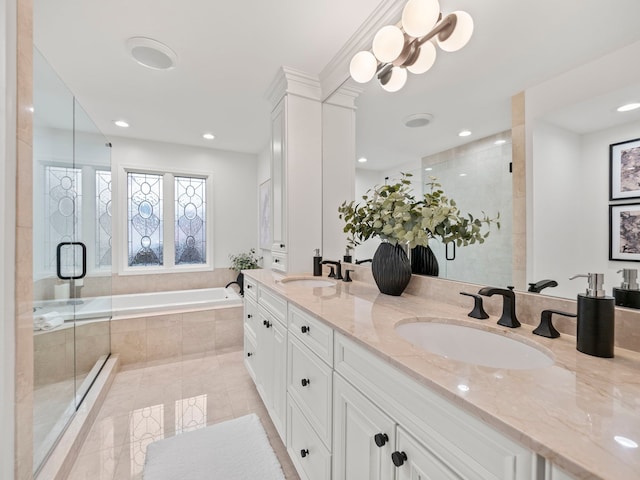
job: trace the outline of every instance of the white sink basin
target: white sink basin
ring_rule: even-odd
[[[311,288],[320,287],[326,287],[335,286],[336,283],[328,280],[319,279],[311,278],[286,278],[281,280],[281,284],[282,283],[289,285],[303,286]]]
[[[554,364],[553,358],[533,347],[508,337],[474,328],[453,324],[434,322],[417,322],[401,324],[394,328],[401,337],[420,348],[443,357],[471,364],[504,369],[531,369],[548,367]]]

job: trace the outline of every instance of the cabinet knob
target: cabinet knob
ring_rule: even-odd
[[[397,451],[392,453],[391,457],[393,462],[396,467],[398,467],[402,466],[407,459],[407,456],[405,452],[399,452]]]
[[[274,262],[276,263],[279,263],[280,261],[280,260],[276,258],[275,260],[274,258]]]
[[[379,433],[374,436],[374,440],[377,446],[381,448],[389,441],[388,435],[383,433]]]
[[[250,319],[253,317],[252,314],[247,314],[247,318]]]
[[[252,352],[248,352],[247,355],[247,357],[250,357],[254,354]]]
[[[309,450],[307,449],[302,449],[300,453],[302,458],[304,458],[309,455]]]
[[[308,386],[310,383],[310,379],[302,379],[301,381],[301,385],[304,387]]]
[[[286,245],[282,243],[278,245],[281,247],[279,248],[284,248],[285,246]]]
[[[308,326],[302,326],[301,329],[302,333],[308,333],[310,331],[310,327]]]
[[[251,289],[252,287],[251,283],[250,285],[249,283],[246,287],[247,289]]]
[[[267,320],[265,320],[264,319],[263,324],[266,328],[270,328],[272,324]]]

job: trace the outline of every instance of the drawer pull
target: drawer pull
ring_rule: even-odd
[[[302,458],[304,458],[309,455],[309,450],[307,449],[302,449],[300,453]]]
[[[267,320],[265,320],[264,319],[263,324],[266,328],[270,328],[272,324]]]
[[[391,457],[393,462],[396,467],[398,467],[402,466],[407,459],[407,456],[405,452],[399,452],[397,451],[392,453]]]
[[[304,387],[308,386],[310,383],[310,379],[302,379],[301,381],[301,385]]]
[[[252,352],[248,352],[247,355],[247,357],[250,357],[254,354]]]
[[[388,435],[383,433],[379,433],[374,436],[374,440],[377,446],[381,448],[386,445],[386,444],[389,440]]]
[[[301,328],[301,332],[304,333],[309,333],[310,329],[310,327],[308,326],[302,326]]]

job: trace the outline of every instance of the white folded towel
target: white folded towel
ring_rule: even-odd
[[[64,323],[64,318],[61,313],[54,311],[34,316],[34,330],[50,330],[56,328]]]

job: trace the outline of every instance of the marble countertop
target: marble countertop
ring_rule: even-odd
[[[640,445],[640,353],[617,348],[613,359],[597,358],[578,352],[575,347],[575,338],[564,334],[555,340],[531,334],[533,327],[523,324],[521,328],[511,329],[498,326],[496,316],[484,321],[467,318],[468,309],[406,294],[396,297],[380,294],[375,285],[355,281],[351,283],[338,282],[332,287],[311,287],[282,282],[284,276],[268,270],[251,270],[244,273],[326,323],[455,404],[474,414],[488,424],[546,458],[576,478],[585,479],[640,479],[640,448],[622,446],[626,438]],[[555,360],[554,366],[528,370],[499,369],[463,363],[426,352],[401,338],[393,328],[400,322],[438,319],[491,331],[517,339],[552,355]],[[462,384],[469,386],[466,392],[457,387]]]

